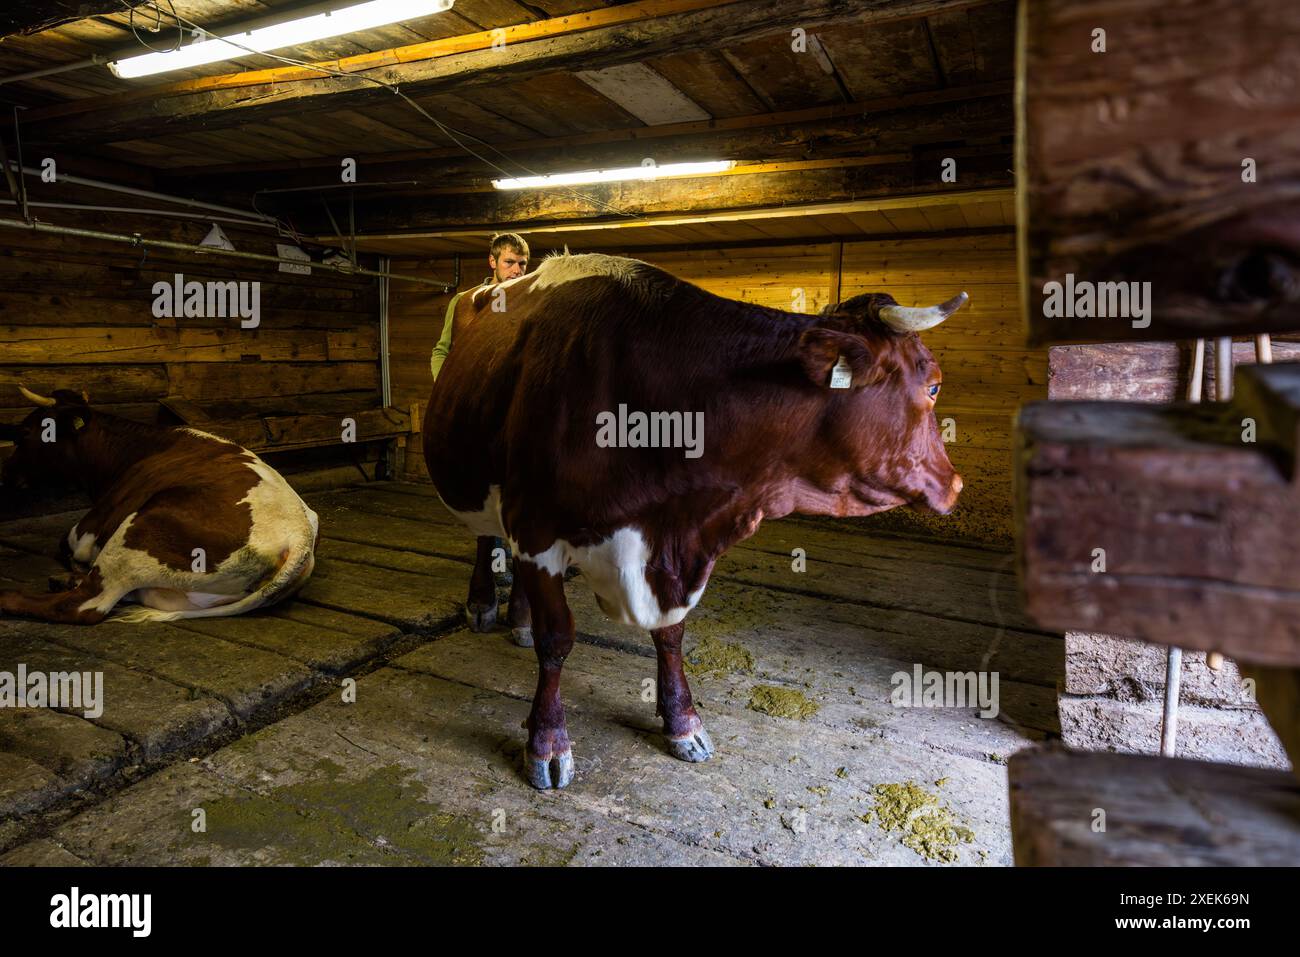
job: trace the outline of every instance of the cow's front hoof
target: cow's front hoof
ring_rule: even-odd
[[[679,759],[694,763],[706,761],[712,756],[715,750],[710,737],[700,724],[695,730],[685,735],[677,737],[668,737],[668,743],[671,753]]]
[[[567,750],[545,759],[536,757],[529,753],[525,753],[526,772],[530,784],[537,789],[564,788],[570,783],[574,775],[574,762],[571,750]]]
[[[497,621],[497,604],[485,605],[474,603],[467,603],[465,610],[466,620],[471,631],[478,632],[487,632],[494,629]]]
[[[512,627],[512,637],[514,644],[520,647],[529,648],[534,646],[531,626]]]

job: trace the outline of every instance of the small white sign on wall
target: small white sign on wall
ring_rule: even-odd
[[[295,245],[285,244],[277,244],[277,254],[282,259],[289,259],[301,261],[304,265],[281,262],[278,268],[282,272],[306,275],[311,275],[310,255]]]

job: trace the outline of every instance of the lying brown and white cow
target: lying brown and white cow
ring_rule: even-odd
[[[884,293],[858,296],[811,317],[719,298],[643,262],[597,254],[547,258],[535,273],[463,296],[456,310],[452,349],[432,394],[424,427],[426,463],[442,500],[476,534],[508,537],[530,610],[540,676],[529,717],[526,774],[535,787],[564,787],[573,776],[573,760],[559,690],[561,667],[574,642],[574,624],[562,588],[567,565],[577,565],[609,617],[648,629],[658,652],[658,706],[672,754],[687,761],[703,761],[714,749],[694,708],[682,667],[683,620],[700,599],[715,561],[733,544],[753,534],[762,520],[794,513],[862,517],[908,503],[946,514],[954,506],[963,483],[947,458],[933,410],[941,379],[939,367],[914,332],[936,325],[967,301],[965,293],[933,308],[904,308]],[[605,447],[597,437],[621,407],[647,413],[703,413],[703,448],[629,447]]]
[[[282,600],[303,585],[313,570],[318,518],[277,472],[252,453],[224,439],[187,428],[144,425],[91,409],[84,394],[59,389],[50,398],[21,390],[38,407],[17,426],[0,426],[0,437],[17,443],[4,468],[3,485],[9,489],[61,479],[78,481],[87,489],[94,506],[69,532],[60,552],[74,574],[71,589],[42,596],[0,591],[0,613],[66,623],[100,623],[120,602],[135,602],[142,606],[116,615],[119,620],[152,621],[237,615]]]

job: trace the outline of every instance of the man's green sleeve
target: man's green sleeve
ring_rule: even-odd
[[[440,338],[434,348],[431,358],[431,371],[435,383],[443,364],[449,354],[452,342],[455,307],[464,292],[454,295],[448,305]]]

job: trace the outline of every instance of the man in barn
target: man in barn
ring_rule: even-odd
[[[527,241],[517,233],[497,233],[491,239],[488,257],[488,263],[492,272],[479,286],[457,293],[448,304],[440,338],[434,348],[431,360],[431,371],[435,381],[451,347],[454,309],[457,303],[462,296],[476,288],[491,286],[522,276],[526,272],[530,253]]]
[[[490,241],[488,264],[492,272],[480,285],[457,293],[448,304],[440,337],[432,353],[431,370],[435,382],[452,345],[453,317],[457,303],[462,296],[479,288],[490,287],[525,274],[530,253],[527,241],[517,233],[496,233]],[[512,586],[510,601],[510,624],[515,643],[525,646],[531,645],[531,630],[524,622],[528,619],[527,606],[521,591],[515,591],[513,577],[508,571],[504,579]],[[504,549],[506,544],[497,537],[478,537],[474,577],[489,575],[493,553],[498,549]],[[495,624],[496,616],[495,598],[490,606],[483,606],[471,599],[466,609],[470,625],[476,630],[488,630]],[[471,596],[475,591],[472,584]]]

